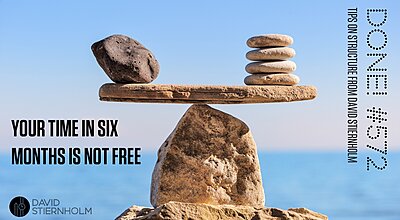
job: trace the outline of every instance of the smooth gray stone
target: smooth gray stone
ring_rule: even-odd
[[[264,48],[250,51],[246,54],[246,58],[253,61],[257,61],[276,60],[286,60],[294,57],[296,53],[294,49],[287,47],[277,47],[275,48]]]
[[[252,48],[275,47],[284,46],[288,46],[292,44],[293,42],[293,38],[287,35],[281,34],[263,34],[265,35],[260,35],[252,37],[247,40],[247,45]]]
[[[299,77],[293,74],[281,73],[275,73],[273,74],[254,74],[247,76],[244,80],[244,81],[246,85],[279,85],[292,86],[298,84],[300,80]]]
[[[249,63],[245,68],[245,70],[249,73],[253,74],[264,73],[282,73],[280,72],[286,73],[290,73],[295,71],[296,69],[296,65],[294,62],[286,60],[287,61],[273,61],[255,62]]]

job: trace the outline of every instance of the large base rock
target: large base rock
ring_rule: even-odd
[[[117,218],[117,220],[162,220],[166,219],[173,220],[185,219],[202,220],[279,220],[326,220],[329,218],[322,214],[317,213],[304,208],[299,208],[286,210],[282,210],[277,208],[259,208],[248,206],[218,205],[197,204],[189,203],[170,202],[155,208],[146,208],[137,206],[133,206],[128,209]]]
[[[154,207],[172,201],[194,203],[244,205],[264,207],[264,195],[258,158],[255,144],[248,126],[240,120],[230,115],[205,105],[192,105],[183,116],[174,130],[160,148],[158,154],[158,159],[153,172],[151,188],[151,202]]]

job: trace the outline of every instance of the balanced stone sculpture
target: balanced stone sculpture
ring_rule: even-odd
[[[253,75],[246,78],[245,83],[250,86],[179,85],[139,84],[150,82],[156,78],[159,70],[158,64],[153,55],[138,42],[122,35],[112,36],[94,44],[92,48],[98,62],[107,74],[116,83],[106,83],[99,90],[100,101],[159,103],[194,103],[185,113],[158,151],[158,158],[153,171],[150,198],[153,208],[133,206],[117,217],[118,220],[183,219],[218,220],[260,219],[273,220],[328,220],[326,216],[304,208],[284,210],[264,207],[265,198],[256,146],[249,128],[244,122],[228,114],[210,107],[206,104],[234,104],[288,102],[314,99],[317,94],[316,88],[312,86],[296,86],[300,79],[291,73],[297,67],[294,63],[286,60],[295,56],[294,50],[287,47],[294,42],[290,36],[274,34],[256,36],[247,41],[248,47],[261,48],[247,53],[247,58],[256,62],[248,65],[245,69]]]

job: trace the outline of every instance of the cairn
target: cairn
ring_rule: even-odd
[[[296,64],[288,59],[295,57],[295,50],[289,47],[293,42],[293,38],[287,35],[277,34],[266,34],[252,37],[247,41],[247,45],[252,48],[258,48],[250,51],[246,54],[246,58],[254,62],[249,63],[245,68],[247,72],[251,74],[244,79],[245,85],[273,85],[290,86],[298,84],[300,80],[299,77],[293,74],[296,68]]]

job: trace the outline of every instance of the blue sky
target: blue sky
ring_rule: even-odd
[[[110,81],[98,65],[90,49],[91,44],[109,35],[118,33],[130,36],[141,42],[154,53],[160,64],[161,70],[159,76],[153,83],[164,84],[202,84],[243,85],[243,80],[247,73],[243,70],[246,64],[245,53],[249,50],[245,42],[250,36],[266,33],[281,33],[291,35],[295,41],[293,47],[298,55],[293,59],[297,64],[296,74],[300,77],[302,85],[316,85],[319,91],[318,98],[313,101],[293,103],[246,105],[212,105],[216,108],[231,114],[245,121],[251,129],[260,150],[346,150],[346,114],[346,9],[356,4],[360,8],[360,36],[364,38],[369,29],[365,19],[365,8],[370,7],[389,7],[389,19],[384,28],[389,35],[388,56],[390,96],[384,99],[361,99],[360,103],[363,110],[367,106],[378,103],[387,108],[390,114],[389,127],[389,139],[390,149],[396,149],[400,144],[400,137],[395,135],[400,130],[398,97],[400,91],[396,84],[399,80],[399,47],[400,32],[398,28],[399,14],[394,11],[400,8],[396,1],[309,1],[305,2],[293,1],[197,1],[10,1],[0,0],[0,65],[2,110],[0,116],[0,127],[1,149],[7,149],[12,145],[95,145],[140,146],[149,151],[157,149],[172,130],[189,105],[102,103],[98,100],[98,89],[102,84]],[[57,119],[116,118],[120,120],[119,127],[120,137],[116,139],[29,139],[13,138],[10,119]],[[365,54],[366,44],[360,41],[360,54]],[[369,62],[364,55],[362,66]],[[361,131],[365,130],[366,124],[361,124]]]

